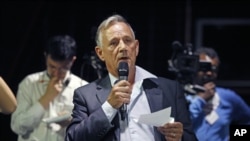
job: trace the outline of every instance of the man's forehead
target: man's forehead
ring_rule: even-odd
[[[216,58],[212,58],[205,54],[200,54],[200,58],[199,61],[202,62],[209,62],[213,65],[218,66],[219,65],[219,61],[218,58],[214,57]]]
[[[116,35],[121,36],[123,36],[121,35],[126,36],[133,36],[131,29],[126,23],[121,22],[117,22],[113,24],[109,26],[109,27],[104,30],[104,35],[105,33],[108,37],[113,36],[118,36]]]
[[[48,63],[55,66],[64,66],[69,64],[72,62],[69,60],[57,61],[52,59],[51,56],[47,56],[47,63]]]

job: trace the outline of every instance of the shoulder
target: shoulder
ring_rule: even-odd
[[[239,95],[233,90],[228,88],[220,87],[216,87],[216,93],[217,91],[219,95],[226,96],[234,96]]]
[[[173,92],[175,93],[176,91],[181,90],[183,90],[180,88],[182,88],[178,81],[163,77],[159,77],[155,78],[151,78],[145,79],[145,81],[143,83],[144,86],[148,88],[152,88],[153,87],[162,89],[163,91],[170,92],[170,93]]]
[[[81,85],[85,85],[89,83],[89,82],[85,80],[74,74],[70,74],[72,75],[70,76],[72,81],[77,83],[81,83]]]
[[[99,85],[101,85],[101,83],[108,83],[106,82],[102,82],[106,79],[97,79],[97,80],[90,82],[88,82],[84,85],[76,89],[76,91],[89,91],[87,92],[92,91],[94,90],[92,89],[97,89],[97,87],[101,87],[99,88],[103,87]]]
[[[174,84],[179,83],[175,80],[173,80],[168,78],[162,77],[158,77],[159,81],[167,83],[170,83]]]
[[[37,72],[26,75],[22,80],[21,83],[25,83],[38,81],[41,80],[42,82],[43,78],[44,74],[45,76],[45,71],[40,71],[42,72]]]
[[[155,78],[148,78],[148,80],[150,80],[157,84],[158,85],[163,85],[167,86],[178,85],[179,83],[175,80],[170,79],[165,77],[157,77]]]
[[[42,72],[37,72],[26,75],[19,83],[18,85],[18,89],[28,90],[29,89],[35,88],[37,84],[38,85],[43,84],[45,82],[45,78],[46,72],[44,71],[40,71]]]
[[[236,101],[240,99],[241,99],[240,95],[238,94],[233,90],[228,88],[220,87],[216,87],[216,91],[220,97],[228,101]]]

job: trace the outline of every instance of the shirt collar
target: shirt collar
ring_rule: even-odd
[[[140,67],[138,66],[136,66],[135,79],[135,83],[139,81],[142,82],[142,80],[149,78],[157,78],[157,76]],[[110,73],[109,72],[110,83],[111,81],[111,86],[113,86],[116,80],[117,82],[118,78],[117,78]]]

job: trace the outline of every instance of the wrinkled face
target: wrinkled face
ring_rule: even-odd
[[[49,54],[48,56],[47,54],[46,59],[46,63],[48,75],[51,77],[56,77],[62,80],[66,75],[67,73],[71,68],[75,59],[75,56],[72,60],[59,62],[58,61],[54,61]]]
[[[138,54],[139,50],[139,44],[138,40],[135,40],[132,33],[131,29],[129,26],[122,22],[117,22],[110,26],[105,30],[102,33],[102,47],[96,47],[96,52],[100,59],[105,62],[107,69],[112,75],[117,76],[118,76],[117,70],[119,62],[124,61],[128,63],[130,71],[129,72],[135,67],[136,58]]]
[[[214,81],[217,77],[217,71],[215,70],[211,70],[207,71],[199,71],[198,74],[198,79],[196,80],[198,84],[204,85],[203,84],[210,81]],[[204,54],[200,54],[199,57],[199,61],[208,62],[210,62],[213,69],[214,68],[218,68],[219,62],[217,58],[210,58],[208,55]]]

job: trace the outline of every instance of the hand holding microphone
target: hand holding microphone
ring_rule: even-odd
[[[120,62],[118,68],[119,81],[122,80],[128,80],[129,69],[128,68],[128,63],[126,62]],[[123,104],[120,108],[119,110],[121,114],[121,119],[124,120],[126,116],[127,112],[127,105],[125,104]]]
[[[131,85],[127,80],[128,80],[128,64],[125,62],[121,62],[118,67],[117,70],[119,76],[118,77],[118,81],[116,81],[111,91],[107,100],[112,107],[118,109],[121,114],[123,120],[125,118],[127,109],[127,105],[130,101],[130,96],[132,92]]]

